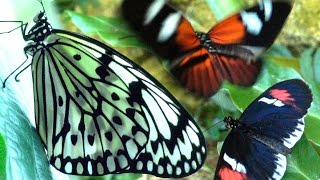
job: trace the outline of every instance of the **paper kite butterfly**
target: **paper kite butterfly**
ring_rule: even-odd
[[[147,72],[127,58],[113,49],[98,41],[86,36],[62,30],[53,29],[49,23],[44,10],[34,17],[35,25],[27,32],[27,24],[20,21],[12,21],[21,23],[21,30],[25,41],[29,42],[25,49],[25,54],[32,57],[31,68],[33,77],[36,127],[46,149],[50,164],[63,173],[78,175],[97,175],[127,173],[145,173],[163,177],[182,177],[192,174],[202,166],[206,157],[206,146],[202,132],[192,117],[164,87]]]
[[[291,9],[290,3],[281,1],[273,2],[270,0],[261,0],[259,5],[253,7],[233,15],[214,26],[208,33],[196,32],[186,18],[179,12],[170,6],[166,4],[166,0],[142,0],[138,1],[130,0],[124,0],[122,6],[123,16],[141,36],[141,38],[151,45],[158,54],[165,58],[170,60],[170,70],[180,82],[192,92],[203,97],[209,97],[217,92],[223,80],[242,86],[249,86],[254,83],[260,71],[261,65],[259,58],[266,49],[271,46],[281,29]]]
[[[278,83],[271,87],[263,93],[246,108],[239,120],[235,120],[230,117],[225,118],[226,127],[232,129],[226,138],[222,147],[215,174],[215,179],[229,180],[262,179],[281,179],[285,172],[286,168],[286,155],[291,152],[291,149],[302,136],[304,129],[304,118],[312,101],[312,95],[310,90],[306,84],[302,81],[297,79],[293,79]]]

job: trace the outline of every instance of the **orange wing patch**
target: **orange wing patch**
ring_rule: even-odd
[[[213,27],[208,33],[210,38],[214,43],[223,44],[234,44],[239,43],[243,41],[246,35],[246,28],[243,23],[241,19],[239,12],[238,14],[232,16],[224,20]]]
[[[195,51],[187,56],[176,66],[172,69],[172,73],[179,79],[182,84],[186,86],[189,90],[200,96],[205,97],[209,97],[217,92],[223,80],[225,79],[232,83],[239,85],[246,86],[252,85],[255,81],[259,73],[261,65],[260,61],[250,64],[246,63],[243,59],[217,54],[210,54],[205,48],[200,48],[199,50]]]
[[[181,21],[179,25],[176,30],[176,34],[175,41],[180,52],[187,52],[195,48],[200,45],[200,41],[197,37],[195,32],[190,23],[183,17],[181,17]]]

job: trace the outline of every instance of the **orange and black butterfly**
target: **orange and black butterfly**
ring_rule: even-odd
[[[124,0],[122,7],[123,15],[125,18],[147,43],[152,46],[157,53],[163,57],[170,60],[170,65],[171,71],[179,80],[184,85],[194,93],[203,97],[209,97],[217,92],[223,80],[242,86],[251,86],[255,81],[260,71],[262,61],[258,60],[260,56],[274,41],[281,29],[287,17],[291,10],[291,4],[287,2],[264,0],[260,1],[259,5],[250,8],[233,15],[222,21],[216,25],[206,33],[195,31],[187,19],[183,17],[181,13],[170,6],[166,4],[166,0]]]

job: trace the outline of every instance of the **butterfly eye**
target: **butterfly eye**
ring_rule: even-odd
[[[34,22],[36,23],[37,22],[44,17],[44,12],[42,12],[40,11],[33,19]]]

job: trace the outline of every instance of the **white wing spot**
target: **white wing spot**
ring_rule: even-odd
[[[182,171],[180,167],[177,167],[176,170],[176,175],[180,175],[182,172]]]
[[[201,164],[202,160],[201,155],[198,151],[196,154],[196,155],[198,163],[199,164]]]
[[[287,163],[286,158],[285,156],[281,154],[276,154],[278,155],[275,155],[277,159],[276,164],[276,168],[274,174],[272,176],[273,179],[281,179],[284,174],[286,169],[286,165]]]
[[[91,175],[93,173],[92,164],[90,160],[88,163],[87,169],[89,174]]]
[[[192,160],[192,161],[191,165],[194,170],[197,168],[197,164],[196,164],[195,160]]]
[[[110,172],[111,172],[115,171],[116,167],[115,166],[115,161],[113,156],[109,156],[107,159],[107,160],[106,164],[107,162],[107,167],[109,171]]]
[[[77,172],[78,174],[82,174],[84,170],[83,165],[79,162],[78,161],[77,165],[76,169],[77,167]]]
[[[240,14],[243,21],[248,31],[249,32],[254,35],[258,35],[261,31],[263,26],[263,23],[260,18],[256,12],[241,12]]]
[[[71,162],[69,162],[65,165],[64,169],[65,167],[65,172],[67,173],[71,173],[72,171],[72,166]]]
[[[168,15],[166,19],[163,21],[162,26],[159,33],[157,40],[159,42],[164,42],[166,41],[175,33],[178,26],[181,18],[181,14],[178,12],[174,13],[172,13]]]
[[[144,26],[149,24],[155,17],[165,4],[166,2],[166,0],[155,0],[149,7],[146,11],[145,18],[143,24]]]
[[[158,174],[163,174],[164,170],[164,168],[160,165],[159,164],[158,168],[157,172],[158,170]]]
[[[143,166],[143,165],[142,161],[138,161],[136,167],[137,170],[142,170]]]
[[[150,173],[153,169],[153,162],[149,160],[147,163],[147,169]]]
[[[204,146],[202,146],[202,152],[204,155],[206,151]]]
[[[283,104],[280,100],[276,99],[271,99],[264,97],[262,97],[262,98],[257,101],[259,102],[263,102],[269,104],[273,104],[274,106],[281,107],[285,105],[286,104]]]
[[[271,19],[272,13],[272,1],[268,0],[270,1],[263,1],[262,0],[263,4],[260,4],[260,9],[263,10],[264,10],[265,20],[265,21],[269,21]]]
[[[190,169],[190,164],[189,166],[188,162],[185,162],[184,165],[184,169],[186,173],[189,173]]]
[[[103,175],[104,174],[104,170],[103,166],[99,161],[97,164],[97,171],[99,175]]]
[[[57,169],[61,169],[61,162],[60,158],[56,158],[55,162],[55,166]]]
[[[173,170],[172,166],[169,164],[168,163],[166,168],[168,173],[168,174],[172,174]]]
[[[236,160],[230,157],[225,153],[224,152],[223,158],[232,168],[232,169],[244,174],[246,173],[246,169],[241,163],[236,161]]]
[[[134,141],[132,140],[134,139],[131,139],[126,142],[126,147],[130,158],[133,159],[135,158],[138,153],[138,148]]]
[[[120,155],[119,157],[118,155],[118,160],[120,168],[126,168],[124,167],[128,166],[128,162],[126,157],[124,155]]]

